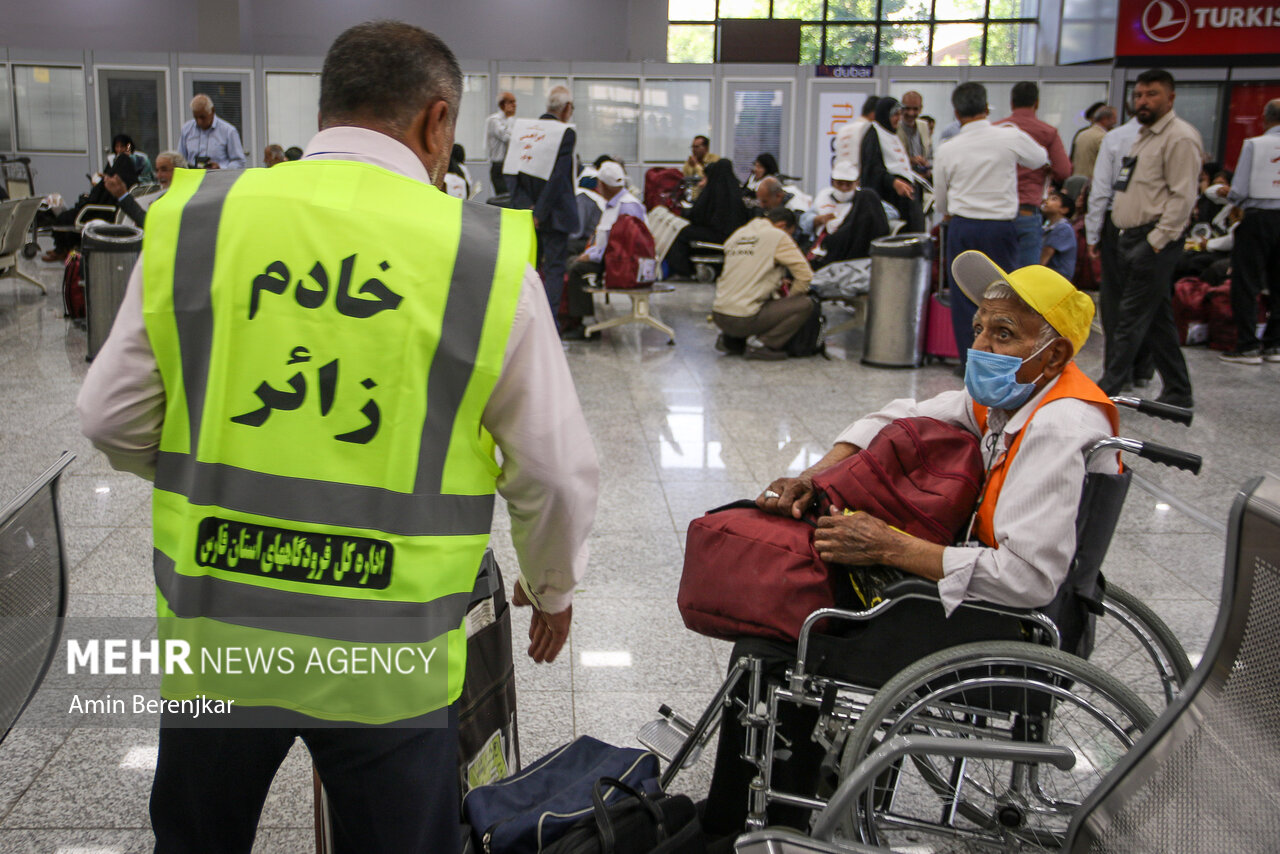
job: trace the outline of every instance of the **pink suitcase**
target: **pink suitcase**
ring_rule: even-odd
[[[930,296],[927,310],[925,350],[926,361],[931,360],[958,359],[959,355],[951,320],[950,304],[945,301],[945,294],[935,293]]]

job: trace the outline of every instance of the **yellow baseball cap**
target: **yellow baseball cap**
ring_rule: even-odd
[[[952,263],[952,272],[956,282],[967,297],[979,305],[988,286],[1000,282],[1006,283],[1037,313],[1047,321],[1055,331],[1070,341],[1076,354],[1080,352],[1089,336],[1095,309],[1092,299],[1074,287],[1065,277],[1043,265],[1030,265],[1007,274],[982,252],[970,250],[959,254]]]

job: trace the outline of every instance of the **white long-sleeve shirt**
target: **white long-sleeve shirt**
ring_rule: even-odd
[[[512,537],[526,588],[543,610],[554,614],[570,606],[574,588],[585,572],[588,555],[586,540],[595,516],[599,468],[594,448],[539,277],[531,267],[526,267],[502,370],[482,417],[482,424],[495,439],[503,458],[497,489],[509,504]],[[165,407],[165,391],[143,321],[142,260],[138,259],[110,335],[92,365],[76,401],[83,431],[115,468],[153,480]],[[367,163],[430,184],[425,168],[410,149],[388,136],[370,130],[344,127],[321,131],[309,142],[303,159],[340,159]]]
[[[491,162],[501,162],[505,160],[507,153],[511,134],[515,119],[514,115],[508,118],[501,110],[486,117],[485,128],[486,147],[487,159]]]
[[[1035,608],[1048,604],[1067,575],[1076,547],[1076,517],[1086,471],[1085,451],[1097,441],[1112,436],[1109,420],[1097,406],[1075,399],[1059,399],[1047,404],[1030,417],[1054,380],[1010,417],[1001,410],[990,410],[987,431],[981,432],[973,415],[973,400],[964,390],[946,392],[924,401],[899,398],[878,412],[854,422],[835,440],[865,448],[880,430],[897,418],[922,416],[935,418],[979,435],[988,469],[1012,444],[1020,431],[1027,430],[1001,489],[992,521],[999,541],[996,549],[975,543],[943,550],[943,577],[937,585],[947,615],[965,599],[975,599],[1017,607]],[[1103,453],[1088,466],[1088,470],[1114,474],[1119,470],[1115,453]]]
[[[1096,245],[1100,238],[1102,225],[1106,214],[1110,207],[1115,194],[1114,185],[1122,166],[1122,161],[1138,136],[1141,126],[1136,117],[1113,129],[1104,136],[1095,162],[1085,221],[1086,231],[1086,242],[1090,245]]]
[[[964,124],[956,136],[935,152],[934,173],[935,208],[941,216],[952,215],[981,220],[1014,220],[1018,210],[1017,166],[1038,170],[1049,163],[1049,153],[1021,129],[1007,125],[994,125],[985,118]]]

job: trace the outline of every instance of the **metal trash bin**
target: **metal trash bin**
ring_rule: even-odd
[[[924,233],[909,233],[873,240],[870,247],[871,271],[864,338],[863,364],[881,367],[919,367],[923,362],[926,328],[927,304],[930,292],[930,265],[932,254],[932,238]]]
[[[88,349],[86,360],[92,361],[106,340],[124,296],[128,281],[141,249],[143,230],[135,226],[124,224],[117,225],[103,221],[92,221],[84,227],[81,238],[88,338]]]

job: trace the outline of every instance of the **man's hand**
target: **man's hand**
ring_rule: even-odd
[[[827,213],[815,216],[814,221],[814,226],[822,226],[831,221],[835,218],[835,213]]]
[[[893,188],[898,195],[908,198],[914,198],[914,189],[912,184],[901,178],[895,178],[893,182]]]
[[[889,547],[899,535],[884,522],[866,512],[856,512],[851,515],[844,515],[842,510],[833,507],[830,515],[819,518],[813,538],[814,547],[823,561],[852,565],[869,565],[887,563]]]
[[[517,583],[511,602],[518,607],[533,606],[533,610],[529,632],[530,644],[527,655],[536,663],[550,663],[554,661],[563,647],[569,635],[572,618],[572,604],[561,613],[547,614],[533,605],[526,593],[522,584]]]
[[[811,476],[803,475],[795,478],[780,478],[774,481],[756,500],[757,507],[763,511],[782,516],[790,516],[799,520],[814,498],[814,490]]]
[[[1087,249],[1088,255],[1090,259],[1096,261],[1100,260],[1100,249],[1098,244],[1088,244]]]
[[[105,175],[103,179],[104,186],[117,200],[128,194],[128,189],[122,179],[115,175]]]
[[[922,156],[914,156],[910,158],[910,162],[915,166],[923,168],[927,168],[927,163],[926,159]]]
[[[207,170],[217,170],[221,168],[217,162],[213,161],[209,161],[206,167]]]
[[[591,260],[590,256],[586,251],[579,256],[574,259],[575,262],[587,262]]]
[[[540,228],[540,221],[538,217],[534,215],[533,219],[533,223],[536,231]]]

